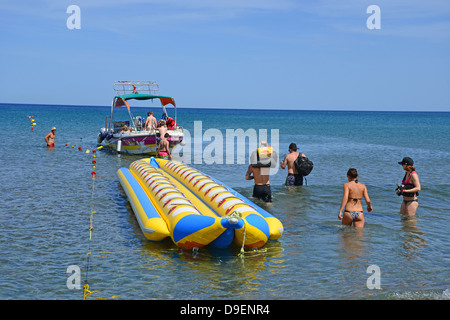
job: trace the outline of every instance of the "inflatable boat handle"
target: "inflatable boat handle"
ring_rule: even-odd
[[[233,217],[231,218],[223,218],[221,219],[221,223],[224,228],[239,229],[243,227],[244,225],[244,220]]]

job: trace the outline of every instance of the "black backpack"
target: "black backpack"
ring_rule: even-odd
[[[306,157],[302,156],[300,152],[297,158],[294,163],[295,166],[299,174],[305,176],[309,175],[313,168],[313,162]]]

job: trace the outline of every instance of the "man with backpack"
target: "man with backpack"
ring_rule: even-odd
[[[297,152],[297,146],[294,142],[289,145],[289,154],[285,158],[280,164],[281,168],[284,169],[288,165],[288,175],[286,179],[286,186],[299,186],[303,185],[303,177],[309,174],[312,169],[313,165],[311,161],[302,153]]]

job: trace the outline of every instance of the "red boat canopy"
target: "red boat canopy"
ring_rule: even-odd
[[[162,96],[147,94],[127,94],[123,95],[117,96],[116,97],[115,107],[119,107],[121,106],[128,105],[126,101],[132,99],[141,100],[145,100],[160,99],[162,105],[164,106],[168,104],[172,104],[175,108],[176,107],[174,99],[172,97]]]

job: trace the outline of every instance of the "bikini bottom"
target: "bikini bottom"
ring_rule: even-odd
[[[358,211],[344,211],[350,214],[353,220],[353,221],[357,219],[362,212]]]

